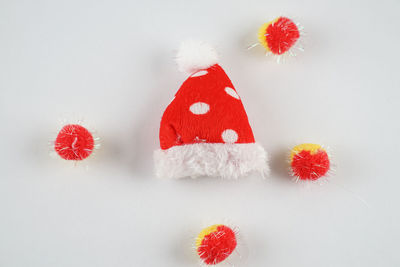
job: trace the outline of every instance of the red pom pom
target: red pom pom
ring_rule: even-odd
[[[291,164],[292,174],[302,180],[316,180],[321,177],[327,174],[330,168],[330,161],[329,157],[327,153],[323,148],[318,145],[312,144],[304,144],[295,147],[292,151],[291,158]]]
[[[270,51],[274,54],[281,55],[288,51],[296,42],[299,39],[300,35],[298,28],[294,22],[288,18],[284,17],[279,17],[276,21],[272,22],[266,29],[265,36],[268,47]]]
[[[54,148],[60,157],[66,160],[82,160],[86,158],[93,152],[94,146],[94,139],[91,133],[85,128],[79,125],[75,124],[70,124],[63,127],[56,138]]]
[[[235,249],[237,244],[235,232],[230,228],[224,225],[215,225],[207,228],[202,231],[199,236],[199,242],[197,250],[198,254],[205,264],[212,265],[218,264],[227,258]]]

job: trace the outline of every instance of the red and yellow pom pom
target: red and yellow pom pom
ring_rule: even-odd
[[[62,158],[66,160],[74,160],[78,161],[86,158],[91,155],[95,147],[95,140],[92,135],[87,129],[80,125],[76,124],[68,124],[63,127],[58,134],[54,143],[54,148],[58,155]]]
[[[297,25],[290,19],[286,17],[280,17],[270,22],[266,23],[261,26],[259,30],[258,37],[260,44],[269,52],[275,55],[279,56],[284,54],[290,50],[296,43],[300,37],[300,31]]]
[[[225,225],[220,224],[216,224],[208,227],[202,230],[198,236],[196,240],[196,249],[199,256],[204,263],[208,265],[215,265],[225,260],[235,249],[237,245],[236,235],[234,231],[229,227]]]
[[[326,175],[330,168],[330,161],[329,156],[326,150],[317,144],[302,144],[294,147],[291,151],[290,158],[290,162],[292,174],[294,176],[301,180],[316,180]]]

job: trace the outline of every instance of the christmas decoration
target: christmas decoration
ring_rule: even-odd
[[[331,165],[329,156],[326,150],[317,144],[303,144],[296,146],[291,150],[290,157],[291,174],[298,180],[316,180],[326,175],[330,169],[330,165]]]
[[[72,160],[79,161],[84,159],[90,156],[94,150],[98,145],[95,144],[96,139],[93,136],[87,129],[82,126],[78,124],[67,124],[60,130],[54,142],[54,149],[58,155],[62,158],[66,160]]]
[[[177,56],[177,61],[180,69],[191,74],[182,85],[172,101],[166,109],[162,117],[159,136],[161,149],[157,150],[154,155],[157,176],[172,178],[207,176],[220,176],[226,178],[236,178],[247,174],[253,171],[257,171],[263,174],[268,174],[267,155],[262,146],[256,143],[244,108],[241,100],[231,81],[221,67],[217,63],[218,59],[217,54],[211,46],[203,42],[190,41],[182,44]]]
[[[266,23],[262,25],[259,29],[258,34],[258,43],[252,45],[248,48],[252,48],[260,44],[266,51],[266,55],[274,55],[279,63],[285,54],[288,54],[292,56],[296,55],[294,48],[303,52],[303,48],[299,44],[299,39],[302,35],[302,27],[301,27],[290,19],[286,17],[280,16],[274,20]]]
[[[207,265],[215,265],[223,261],[230,256],[235,249],[237,245],[237,240],[235,231],[229,227],[225,225],[220,224],[216,224],[208,227],[202,230],[199,234],[196,240],[196,249],[197,253],[202,261]]]

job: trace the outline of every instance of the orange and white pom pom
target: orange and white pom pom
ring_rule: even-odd
[[[259,28],[258,35],[258,43],[248,47],[251,48],[259,44],[266,50],[266,55],[274,55],[279,63],[284,55],[296,56],[296,50],[303,51],[303,49],[299,43],[300,38],[303,34],[302,29],[299,25],[289,18],[281,16],[272,21],[265,23]]]
[[[237,246],[237,232],[230,227],[223,224],[216,224],[211,226],[204,228],[199,234],[196,240],[196,251],[201,260],[203,264],[208,265],[216,265],[226,260],[235,250]]]
[[[61,158],[65,160],[80,161],[85,159],[92,155],[95,149],[97,149],[100,145],[98,142],[99,138],[94,137],[92,133],[86,128],[78,123],[64,125],[57,135],[53,145],[54,150]]]
[[[311,144],[307,143],[305,144],[297,145],[291,150],[290,157],[290,162],[291,172],[292,176],[296,177],[296,181],[300,180],[307,181],[314,181],[318,179],[327,175],[331,168],[331,162],[330,157],[327,151],[320,145],[316,144]]]

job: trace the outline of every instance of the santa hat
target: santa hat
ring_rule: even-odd
[[[267,155],[262,146],[256,143],[244,108],[240,98],[229,78],[224,71],[217,63],[218,58],[214,49],[206,43],[189,41],[182,44],[177,56],[177,60],[180,70],[192,73],[182,85],[171,102],[166,109],[162,117],[159,136],[161,149],[154,152],[157,177],[175,178],[205,176],[220,176],[224,178],[236,178],[247,174],[253,171],[257,171],[263,174],[268,174]]]

